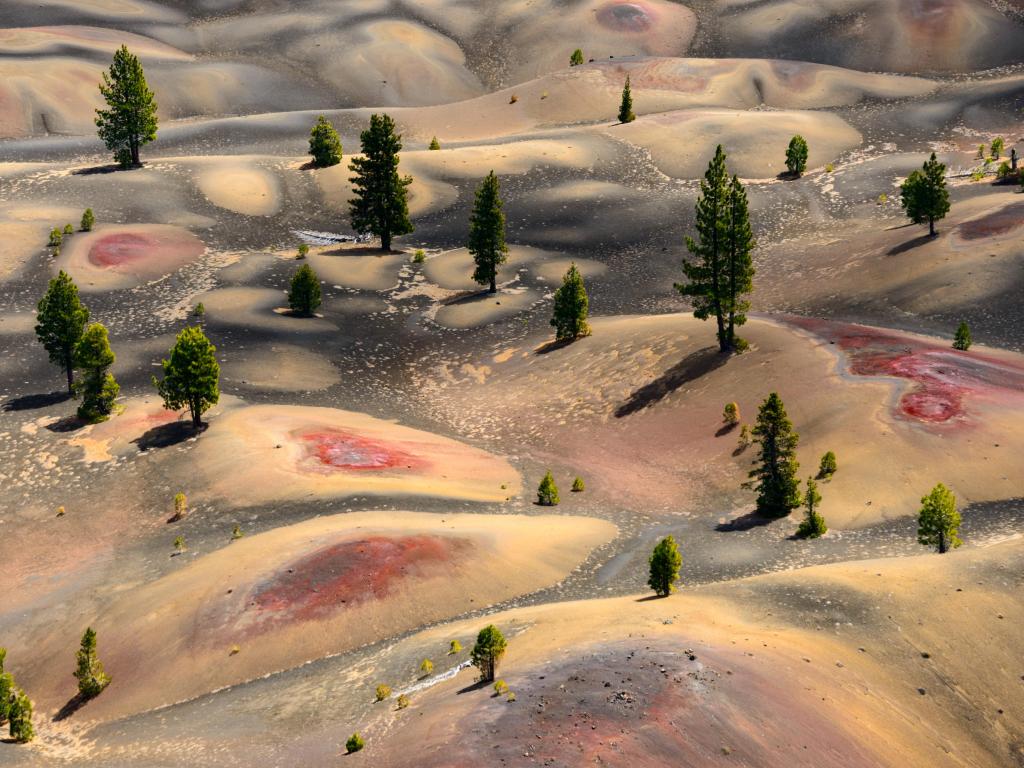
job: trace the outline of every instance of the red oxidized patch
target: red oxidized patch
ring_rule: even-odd
[[[89,250],[89,260],[93,265],[106,268],[130,264],[146,257],[151,249],[157,245],[154,241],[141,235],[130,233],[119,233],[105,236],[96,241]]]
[[[645,7],[636,3],[620,2],[607,4],[597,11],[596,18],[601,25],[613,30],[627,32],[646,32],[652,24],[651,15]]]
[[[398,468],[411,468],[421,465],[419,458],[390,444],[340,430],[325,430],[312,433],[305,433],[298,436],[305,445],[307,453],[321,466],[327,469],[350,470],[380,470]]]

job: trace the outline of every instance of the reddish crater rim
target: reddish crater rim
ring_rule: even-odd
[[[401,468],[412,469],[420,467],[422,463],[419,458],[384,441],[376,440],[364,436],[341,430],[321,430],[314,432],[303,432],[296,436],[304,446],[307,455],[321,467],[327,470],[381,470]]]
[[[268,580],[257,585],[250,600],[250,607],[256,610],[262,622],[304,621],[320,619],[344,608],[374,600],[383,600],[402,582],[412,578],[421,578],[444,573],[473,546],[468,540],[436,535],[422,534],[402,536],[375,535],[330,545],[289,564]]]
[[[613,2],[603,6],[597,11],[596,18],[601,25],[612,30],[637,33],[647,31],[653,25],[653,19],[648,9],[641,4],[626,2]]]
[[[118,233],[103,236],[91,246],[88,256],[90,263],[99,267],[108,268],[136,262],[147,257],[150,251],[158,247],[157,240],[135,233]]]

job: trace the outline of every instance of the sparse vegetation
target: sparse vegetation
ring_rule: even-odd
[[[516,695],[513,691],[509,691],[506,697],[506,701],[509,703],[512,703],[516,701]]]
[[[83,213],[80,224],[80,230],[87,233],[93,229],[95,222],[95,217],[92,208],[87,208]]]
[[[307,243],[303,242],[298,245],[296,258],[299,260],[305,259],[310,251],[310,247]]]
[[[726,404],[723,410],[723,422],[730,427],[733,427],[740,422],[740,412],[738,404],[734,402],[731,402]]]
[[[62,232],[59,228],[55,227],[50,232],[48,240],[48,246],[59,248],[62,243],[63,236]]]
[[[572,483],[571,492],[578,493],[583,492],[585,489],[584,481],[581,477],[577,476]]]
[[[945,553],[950,549],[960,547],[962,542],[958,535],[961,518],[956,506],[956,500],[954,494],[940,482],[932,490],[928,495],[922,498],[918,521],[918,540],[920,544],[936,548],[940,554]]]
[[[382,251],[390,251],[393,237],[411,233],[413,229],[408,210],[407,189],[412,180],[409,176],[400,176],[398,172],[399,154],[402,148],[401,135],[396,135],[394,121],[386,114],[372,114],[369,128],[361,133],[362,156],[353,158],[348,168],[355,174],[350,180],[353,186],[353,196],[350,202],[351,225],[356,232],[373,234],[381,238]]]
[[[772,392],[760,407],[753,435],[761,447],[755,468],[751,470],[750,477],[757,479],[757,513],[770,517],[781,517],[787,515],[801,504],[799,481],[796,475],[799,465],[795,458],[799,438],[787,416],[783,403],[777,393]]]
[[[658,596],[665,597],[674,591],[681,567],[682,559],[675,540],[673,536],[669,535],[659,541],[655,547],[649,559],[649,575],[648,584]]]
[[[833,173],[834,169],[834,163],[830,162],[826,164],[825,169],[826,173]]]
[[[998,167],[996,173],[996,179],[1001,180],[1008,178],[1011,173],[1011,167],[1009,161],[1002,161]]]
[[[822,457],[819,464],[818,479],[823,479],[830,478],[837,470],[837,459],[834,451],[827,451]]]
[[[381,702],[391,697],[392,690],[388,685],[381,684],[376,687],[375,693],[376,701]]]
[[[977,159],[984,159],[986,152],[986,145],[983,143],[978,145]]]
[[[441,149],[441,146],[436,136],[434,136],[431,141],[428,148],[430,150],[436,151]]]
[[[244,533],[240,527],[237,523],[233,528],[232,533],[231,540],[237,540],[244,537]]]
[[[790,174],[798,178],[805,172],[808,158],[808,146],[806,141],[801,135],[794,135],[791,140],[786,151],[786,166]]]
[[[180,554],[187,551],[187,545],[184,536],[178,535],[174,540],[173,545],[176,553]]]
[[[175,494],[173,501],[173,505],[174,511],[171,520],[175,522],[183,520],[187,513],[187,497],[182,491]]]
[[[451,640],[448,655],[453,655],[461,652],[462,648],[461,643],[457,640]]]
[[[504,680],[499,679],[492,685],[496,695],[501,696],[506,694],[509,690],[508,686]]]
[[[47,292],[38,304],[35,331],[37,337],[48,353],[51,363],[58,365],[66,372],[68,393],[74,394],[75,352],[83,336],[90,315],[89,311],[80,301],[77,287],[68,274],[61,270],[58,275],[50,281]]]
[[[928,223],[930,235],[935,236],[935,222],[945,217],[950,208],[949,197],[945,181],[945,166],[937,161],[935,153],[932,153],[921,169],[911,173],[901,185],[901,203],[909,218],[916,224]]]
[[[1002,137],[998,137],[991,142],[991,159],[996,160],[1000,159],[1005,145],[1004,139]]]
[[[738,449],[742,452],[751,445],[753,439],[749,425],[744,424],[741,428],[738,441]]]
[[[559,504],[559,493],[551,472],[549,470],[543,478],[538,488],[538,504],[544,506],[554,506]]]
[[[123,45],[115,54],[109,72],[103,72],[103,82],[98,86],[108,108],[97,111],[96,123],[99,137],[114,155],[114,159],[123,167],[138,166],[140,162],[140,148],[156,138],[158,125],[157,108],[153,92],[149,90],[140,60]]]
[[[82,396],[82,402],[77,411],[79,418],[94,423],[107,419],[112,412],[115,401],[120,389],[115,379],[108,371],[115,361],[115,356],[110,347],[106,328],[101,323],[92,323],[85,331],[75,349],[75,367],[83,373],[82,379],[76,388]]]
[[[219,401],[219,377],[220,369],[215,356],[216,348],[209,341],[199,326],[184,328],[177,336],[175,344],[170,353],[170,359],[162,361],[164,377],[160,381],[153,377],[153,382],[164,401],[164,407],[170,410],[177,410],[188,406],[194,428],[202,426],[201,415]]]
[[[400,710],[407,708],[410,704],[410,697],[406,694],[403,693],[398,696],[396,701],[397,707]]]
[[[67,223],[64,227],[62,232],[63,236],[69,236],[74,233],[74,229],[71,223]]]
[[[293,274],[288,295],[289,306],[293,314],[303,317],[312,317],[322,301],[320,283],[319,278],[309,264],[304,264]]]
[[[310,133],[308,154],[313,158],[312,162],[314,167],[321,168],[329,167],[339,164],[342,159],[342,144],[338,133],[331,122],[323,115],[319,115]]]
[[[817,484],[813,478],[808,477],[806,490],[804,494],[804,504],[806,512],[805,518],[798,526],[797,535],[806,538],[819,538],[827,532],[827,527],[824,519],[818,511],[818,507],[821,501],[821,496],[817,489]]]
[[[424,658],[420,665],[420,669],[421,673],[425,676],[429,676],[433,672],[434,666],[433,662],[428,658]]]
[[[518,101],[518,97],[515,93],[510,96],[510,100],[509,102],[510,104],[514,104]]]
[[[619,122],[623,124],[629,123],[635,120],[636,116],[633,111],[633,103],[631,94],[630,77],[627,75],[624,86],[622,91],[618,117]]]
[[[475,644],[471,652],[471,663],[478,668],[481,674],[481,679],[485,682],[494,682],[496,669],[507,648],[507,642],[502,633],[495,625],[491,624],[480,631]]]
[[[955,333],[952,348],[962,351],[968,350],[972,344],[971,332],[967,323],[962,320]]]
[[[576,66],[580,65],[584,63],[584,55],[582,49],[578,48],[572,52],[570,59],[570,66]]]
[[[573,341],[581,337],[590,335],[590,328],[587,322],[589,302],[581,274],[573,262],[564,276],[562,285],[554,294],[553,315],[549,323],[556,329],[556,341]]]
[[[426,258],[426,252],[422,249],[416,249],[412,261],[417,264],[421,264],[425,262]]]
[[[498,267],[507,261],[508,249],[505,238],[505,218],[498,179],[492,170],[482,181],[476,190],[473,210],[471,215],[467,247],[475,262],[473,280],[480,285],[487,285],[490,293],[495,293]]]
[[[9,701],[8,710],[9,737],[17,743],[28,743],[34,739],[35,733],[32,721],[33,715],[33,704],[23,690],[15,689]]]
[[[346,750],[349,754],[357,752],[363,749],[365,745],[365,742],[358,732],[351,735],[346,741]]]
[[[77,654],[77,667],[74,675],[78,682],[78,689],[81,696],[86,699],[91,699],[100,694],[110,684],[110,677],[105,674],[97,653],[97,634],[90,626],[85,631],[81,640],[80,648]]]

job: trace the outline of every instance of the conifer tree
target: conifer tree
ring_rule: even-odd
[[[579,48],[575,49],[570,58],[570,66],[576,66],[584,64],[584,58],[583,51]]]
[[[945,165],[938,162],[934,151],[922,168],[911,173],[901,185],[901,204],[914,224],[928,223],[930,235],[935,236],[935,221],[942,219],[950,209],[949,196],[945,180]]]
[[[729,349],[745,349],[746,343],[736,336],[735,328],[746,323],[746,313],[751,304],[745,297],[753,290],[754,267],[751,254],[755,244],[749,220],[747,195],[738,177],[734,175],[730,186],[726,215],[726,290],[722,305],[727,314],[726,336]]]
[[[673,536],[669,535],[658,542],[649,559],[649,577],[648,584],[658,596],[666,597],[674,590],[681,566],[682,560],[678,547]]]
[[[750,472],[750,477],[757,479],[757,513],[771,517],[781,517],[787,515],[802,503],[798,479],[796,475],[799,465],[796,459],[796,449],[799,438],[794,431],[780,397],[773,391],[760,407],[753,434],[761,447],[755,468]]]
[[[918,540],[920,544],[935,547],[940,554],[945,553],[950,549],[958,547],[963,543],[958,535],[961,518],[956,506],[956,500],[954,494],[940,482],[929,494],[921,499],[922,506],[919,512],[918,529]]]
[[[61,270],[58,275],[50,281],[47,292],[37,305],[37,322],[35,328],[36,335],[48,353],[51,362],[61,367],[66,372],[69,395],[74,393],[74,384],[75,350],[82,337],[89,318],[89,311],[80,301],[77,287],[68,274]]]
[[[498,179],[492,170],[481,182],[476,191],[473,211],[471,215],[468,242],[468,249],[476,264],[472,279],[480,285],[488,285],[489,293],[495,293],[498,267],[507,260],[508,248],[505,239],[505,218]]]
[[[808,145],[801,135],[796,135],[791,139],[786,152],[786,165],[789,172],[793,175],[798,178],[803,174],[806,169],[808,154]]]
[[[115,356],[109,345],[107,329],[100,323],[93,323],[85,331],[82,338],[76,346],[75,359],[75,367],[83,372],[83,377],[79,387],[83,399],[77,413],[81,419],[91,422],[97,422],[106,419],[112,411],[115,400],[119,392],[119,386],[113,376],[108,371],[115,361]]]
[[[556,341],[573,340],[590,334],[590,328],[587,322],[589,303],[582,276],[573,262],[564,277],[562,286],[555,291],[553,313],[550,323],[556,330]]]
[[[436,136],[433,136],[431,141],[428,147],[429,150],[436,151],[441,149],[441,146]]]
[[[17,688],[11,696],[8,713],[9,723],[9,735],[16,743],[27,743],[33,740],[35,733],[32,721],[33,715],[33,704],[23,690]]]
[[[538,504],[545,506],[554,506],[559,504],[559,495],[557,487],[550,470],[545,475],[540,484],[538,490]]]
[[[176,341],[170,352],[170,360],[162,360],[164,379],[152,379],[164,401],[165,409],[176,410],[188,406],[195,429],[202,426],[201,415],[219,400],[219,366],[215,356],[216,348],[207,338],[199,326],[184,328],[177,336]]]
[[[153,92],[149,90],[141,63],[124,45],[115,53],[109,72],[103,72],[103,82],[98,86],[108,108],[96,111],[96,123],[99,137],[114,154],[115,159],[123,168],[140,164],[140,148],[156,138],[158,122]]]
[[[104,673],[103,666],[97,655],[97,637],[95,632],[90,626],[83,634],[80,648],[77,654],[77,668],[74,675],[78,682],[79,692],[83,698],[90,699],[100,694],[110,682],[110,677]]]
[[[633,111],[633,105],[631,93],[630,80],[628,74],[623,88],[622,93],[618,117],[620,123],[628,123],[634,121],[636,117]]]
[[[0,647],[0,726],[5,725],[8,721],[10,711],[11,697],[14,691],[14,682],[12,674],[4,672],[4,663],[6,655],[6,648]]]
[[[320,168],[329,167],[339,164],[342,159],[342,144],[338,133],[331,122],[323,115],[319,115],[311,131],[309,142],[309,153],[312,157],[314,166]]]
[[[837,470],[837,459],[834,451],[827,451],[821,458],[819,466],[818,478],[823,479],[830,478]]]
[[[961,351],[965,351],[969,349],[972,343],[971,333],[967,323],[962,321],[957,328],[952,346],[953,348]]]
[[[351,179],[354,195],[350,205],[351,226],[359,233],[371,233],[380,237],[383,251],[389,251],[393,237],[413,232],[413,226],[408,215],[407,188],[412,182],[412,178],[398,174],[399,154],[402,148],[401,135],[395,135],[395,123],[387,114],[373,114],[369,128],[360,133],[362,156],[353,158],[348,168],[356,174]]]
[[[83,213],[80,224],[80,230],[84,232],[91,231],[95,223],[95,217],[92,208],[87,208]]]
[[[288,297],[289,305],[293,313],[306,317],[311,317],[322,302],[320,282],[314,270],[307,264],[303,264],[295,273],[291,281]]]
[[[805,518],[798,527],[797,535],[808,538],[817,538],[827,533],[827,527],[824,519],[818,511],[818,506],[821,501],[821,496],[817,489],[817,484],[812,477],[808,477],[806,490],[804,496],[804,504],[806,511]]]
[[[494,682],[497,667],[507,648],[507,642],[502,633],[495,625],[491,624],[480,631],[470,657],[471,663],[480,670],[481,678],[484,682]]]

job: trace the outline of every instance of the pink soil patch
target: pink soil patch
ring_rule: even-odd
[[[116,271],[139,272],[158,274],[177,267],[200,256],[206,247],[200,240],[188,232],[171,232],[121,231],[100,235],[91,245],[87,256],[89,264],[95,267]]]
[[[471,545],[465,540],[423,534],[399,537],[373,536],[358,540],[342,542],[317,551],[292,564],[269,580],[257,586],[251,602],[264,620],[277,621],[314,620],[322,618],[343,607],[386,598],[398,584],[408,579],[438,574],[451,568],[452,563]]]
[[[653,20],[649,11],[642,4],[625,2],[613,2],[602,6],[597,12],[597,20],[602,26],[617,31],[638,33],[647,31],[653,25]]]
[[[962,240],[969,241],[1003,235],[1024,226],[1024,203],[1015,203],[976,219],[961,223],[957,228],[957,233]]]
[[[420,467],[423,463],[420,459],[390,444],[339,430],[331,430],[300,434],[297,438],[304,443],[307,455],[326,471],[335,470],[382,470],[398,468],[412,469]]]
[[[847,355],[851,374],[863,376],[892,376],[912,382],[913,388],[899,399],[896,416],[911,420],[934,424],[945,424],[966,416],[966,401],[974,397],[1024,402],[1024,368],[983,354],[955,351],[950,348],[897,333],[859,325],[836,323],[816,319],[790,317],[787,322],[835,343]]]
[[[151,249],[156,246],[156,241],[137,234],[127,233],[107,235],[94,243],[89,252],[89,260],[93,265],[106,268],[121,266],[134,263],[147,257]]]

